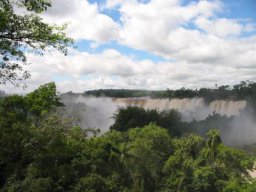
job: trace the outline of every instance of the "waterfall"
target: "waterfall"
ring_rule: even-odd
[[[239,115],[241,110],[245,108],[247,103],[243,100],[239,101],[219,100],[212,101],[209,105],[205,103],[204,98],[196,98],[174,99],[163,99],[141,98],[112,98],[113,102],[117,104],[124,104],[127,106],[136,106],[141,107],[145,109],[155,109],[159,111],[169,110],[174,109],[180,112],[182,116],[185,121],[190,121],[194,119],[197,120],[201,120],[205,119],[209,115],[215,113],[222,115],[231,116],[235,116]]]
[[[232,116],[236,116],[240,114],[239,112],[246,107],[247,102],[243,100],[239,101],[231,101],[221,100],[217,100],[210,103],[210,107],[213,113],[214,112],[215,112],[221,115]]]
[[[63,113],[68,117],[73,117],[78,120],[80,125],[83,127],[95,127],[99,128],[104,132],[108,130],[109,126],[113,124],[114,122],[113,116],[117,111],[119,107],[136,106],[151,110],[151,109],[155,109],[159,111],[169,110],[173,109],[179,111],[181,114],[182,120],[188,122],[195,120],[203,120],[211,114],[216,113],[221,115],[232,116],[239,116],[241,110],[245,109],[247,105],[246,101],[215,100],[208,104],[204,100],[203,98],[196,98],[174,99],[154,99],[146,97],[140,98],[120,98],[98,97],[92,97],[84,96],[81,94],[74,95],[63,95],[61,101],[65,103],[66,107],[65,111]]]
[[[91,97],[80,94],[67,94],[62,96],[62,101],[65,105],[65,108],[60,109],[64,117],[75,119],[74,125],[79,125],[84,128],[90,127],[91,128],[95,127],[100,129],[102,133],[106,132],[114,122],[113,117],[120,107],[135,106],[141,107],[145,109],[154,109],[161,111],[174,109],[180,112],[182,120],[188,122],[195,120],[200,121],[206,119],[211,114],[215,113],[220,115],[234,116],[225,128],[227,128],[222,134],[222,138],[225,142],[225,143],[233,146],[238,145],[256,143],[256,122],[255,117],[253,117],[251,109],[245,100],[236,101],[228,100],[215,100],[207,104],[203,98],[167,99],[154,99],[146,97],[142,98],[121,98],[99,97]]]

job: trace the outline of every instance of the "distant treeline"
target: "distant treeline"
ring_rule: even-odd
[[[86,91],[84,94],[98,97],[102,96],[111,97],[125,98],[132,97],[140,97],[163,98],[185,98],[202,97],[209,102],[213,100],[227,99],[236,100],[251,99],[256,101],[256,83],[249,81],[242,81],[241,83],[233,86],[225,85],[214,88],[209,88],[191,89],[183,88],[176,90],[169,90],[171,89],[155,91],[151,90],[140,90],[118,89],[103,89]]]
[[[110,97],[122,98],[135,97],[151,97],[155,98],[160,97],[164,97],[166,91],[162,91],[144,90],[140,90],[122,89],[100,89],[98,90],[93,90],[87,91],[83,94],[87,95],[99,97],[103,96]]]

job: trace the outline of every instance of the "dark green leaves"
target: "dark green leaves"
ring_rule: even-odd
[[[33,92],[23,96],[13,95],[0,98],[0,191],[52,191],[57,192],[71,191],[76,192],[80,191],[99,192],[127,192],[131,191],[142,192],[243,192],[255,192],[256,181],[247,172],[253,170],[254,159],[244,152],[223,145],[218,130],[209,131],[206,138],[191,134],[183,137],[171,137],[168,130],[160,127],[153,123],[136,128],[132,127],[121,131],[112,130],[101,135],[88,137],[90,130],[70,126],[69,122],[54,113],[55,108],[61,105],[54,82],[41,86]],[[174,121],[175,113],[167,113],[159,122],[167,125]],[[126,121],[120,121],[125,127],[127,118],[121,117]],[[150,115],[148,120],[154,120],[154,116]],[[137,108],[134,112],[140,112]]]

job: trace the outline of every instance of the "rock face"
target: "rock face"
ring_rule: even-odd
[[[194,119],[199,120],[205,119],[209,114],[216,113],[221,115],[225,115],[229,117],[231,116],[235,116],[239,115],[240,111],[244,109],[247,105],[246,101],[240,100],[242,101],[238,101],[220,100],[212,101],[209,105],[205,103],[204,99],[200,98],[172,99],[161,99],[141,98],[112,98],[113,102],[117,104],[124,104],[127,106],[136,106],[141,107],[147,109],[155,109],[160,111],[174,109],[181,112],[182,116],[185,121],[189,121]]]

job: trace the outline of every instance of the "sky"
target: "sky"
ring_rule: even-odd
[[[42,84],[55,81],[59,92],[65,92],[69,91],[78,92],[95,89],[116,89],[120,88],[131,89],[148,89],[152,90],[188,88],[212,87],[216,85],[233,85],[245,80],[256,81],[256,0],[71,0],[52,0],[52,7],[40,16],[47,22],[53,24],[68,24],[66,34],[75,40],[75,48],[70,48],[67,56],[53,50],[48,52],[41,56],[30,53],[26,55],[30,64],[27,69],[31,71],[32,78],[26,81],[27,89],[16,88],[12,85],[0,85],[0,89],[8,93],[23,93],[33,90]]]

